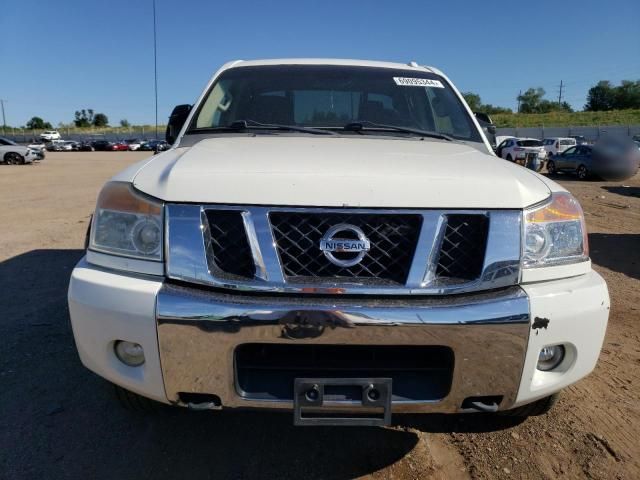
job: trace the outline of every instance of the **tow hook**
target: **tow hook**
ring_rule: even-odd
[[[190,410],[200,411],[209,410],[222,410],[222,406],[217,404],[214,402],[204,402],[200,403],[188,403],[187,406]]]
[[[464,400],[461,407],[461,412],[466,413],[475,413],[479,412],[484,413],[494,413],[498,411],[499,405],[503,398],[499,396],[488,396],[486,397],[469,397]]]

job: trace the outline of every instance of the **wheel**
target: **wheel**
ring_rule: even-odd
[[[9,152],[5,155],[4,159],[6,163],[10,165],[13,164],[15,165],[24,164],[24,158],[19,154],[15,152]]]
[[[550,159],[547,163],[547,172],[552,175],[556,174],[557,173],[555,163],[551,160]]]
[[[518,417],[540,416],[546,414],[557,403],[559,396],[559,392],[552,395],[541,399],[534,402],[514,409],[501,412],[504,415]]]
[[[122,407],[129,411],[146,412],[153,412],[158,411],[159,403],[147,398],[134,393],[114,384],[115,395]]]
[[[506,160],[511,161],[509,162],[513,162],[513,159],[511,155],[509,153],[506,158]]]
[[[577,170],[577,175],[580,180],[586,180],[588,177],[589,173],[587,169],[584,165],[580,165]]]

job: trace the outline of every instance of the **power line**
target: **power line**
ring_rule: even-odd
[[[158,100],[157,77],[157,45],[156,22],[156,5],[155,0],[153,0],[153,29],[154,51],[154,82],[155,104],[155,139],[158,140]]]
[[[558,104],[559,106],[562,102],[563,86],[563,80],[561,80],[559,88]]]
[[[4,104],[4,103],[9,101],[1,99],[0,98],[0,103],[2,114],[3,123],[2,126],[2,131],[3,135],[5,135],[6,123]]]

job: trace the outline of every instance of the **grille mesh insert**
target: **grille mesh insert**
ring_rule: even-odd
[[[211,254],[216,267],[225,273],[242,277],[253,278],[255,274],[255,266],[246,234],[242,217],[242,212],[238,211],[218,210],[206,210],[206,216],[208,220],[211,240]]]
[[[483,215],[451,214],[447,216],[447,224],[443,238],[436,273],[437,278],[448,278],[462,280],[474,280],[480,276],[484,262],[489,222],[487,217]]]
[[[324,278],[335,281],[340,280],[365,279],[396,284],[405,284],[410,268],[420,231],[422,216],[413,214],[362,214],[286,212],[272,212],[269,217],[284,273],[290,282],[312,282]],[[371,242],[371,248],[359,264],[351,267],[340,267],[330,262],[319,248],[321,238],[331,227],[340,223],[344,223],[360,227]],[[348,232],[343,232],[338,235],[343,238],[349,238]]]

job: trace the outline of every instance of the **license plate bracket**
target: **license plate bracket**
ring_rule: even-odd
[[[307,425],[338,426],[380,426],[391,425],[392,378],[296,378],[294,382],[294,425],[299,426]],[[352,399],[347,403],[333,400],[325,394],[325,387],[352,387],[359,388],[361,395],[357,399]],[[332,413],[328,406],[338,410],[342,406],[347,406],[349,410],[362,408],[365,413],[357,416],[337,416],[333,415],[322,416],[320,412]],[[381,414],[373,415],[365,414],[374,410],[378,412],[382,409]],[[308,411],[313,411],[314,415],[304,415]]]

